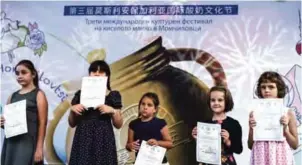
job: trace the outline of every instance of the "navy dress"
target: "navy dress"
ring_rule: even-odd
[[[160,119],[155,117],[151,120],[146,122],[141,121],[140,117],[134,120],[129,123],[129,128],[133,130],[134,134],[134,141],[139,140],[140,145],[142,141],[143,140],[147,141],[150,139],[154,139],[158,141],[161,140],[163,140],[163,137],[161,133],[161,129],[168,124],[166,122],[164,119]],[[167,159],[166,156],[165,156],[162,163],[167,163]],[[139,152],[136,152],[136,157],[138,153]]]
[[[117,153],[116,149],[115,138],[111,121],[111,115],[107,114],[101,115],[99,111],[90,108],[84,111],[78,122],[73,140],[69,165],[117,165]],[[121,94],[117,91],[111,91],[106,97],[105,104],[112,107],[116,109],[122,109]],[[80,91],[77,91],[73,99],[71,104],[75,105],[80,103]]]

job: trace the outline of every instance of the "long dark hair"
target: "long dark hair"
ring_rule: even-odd
[[[39,78],[38,73],[33,63],[29,60],[22,60],[14,67],[16,68],[20,65],[22,65],[29,69],[32,75],[34,75],[33,82],[33,83],[37,89],[38,87],[39,89]]]

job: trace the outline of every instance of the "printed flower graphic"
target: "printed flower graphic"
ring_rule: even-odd
[[[29,34],[26,36],[24,45],[34,50],[34,54],[37,55],[41,56],[43,52],[47,50],[47,46],[45,40],[44,33],[38,29],[38,25],[36,22],[33,24],[29,23],[28,30],[29,28]]]
[[[14,50],[15,50],[22,47],[27,47],[34,51],[34,55],[39,55],[39,57],[42,56],[42,52],[47,51],[47,45],[45,41],[45,37],[44,32],[38,29],[38,25],[36,22],[32,24],[33,23],[29,23],[28,27],[25,25],[21,25],[21,21],[12,19],[7,17],[5,12],[2,11],[1,14],[1,18],[0,18],[2,26],[1,27],[1,38],[0,36],[1,42],[0,41],[1,50],[1,54],[7,54],[9,58],[9,61],[12,62],[15,57]]]

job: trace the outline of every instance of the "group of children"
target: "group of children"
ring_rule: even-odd
[[[88,70],[90,76],[108,76],[107,90],[108,89],[104,105],[100,105],[96,108],[86,108],[80,104],[80,90],[76,92],[71,104],[71,110],[68,119],[70,127],[76,127],[76,130],[73,141],[69,163],[71,165],[117,165],[117,155],[113,127],[119,128],[123,125],[123,120],[121,115],[122,101],[121,94],[117,91],[111,90],[110,83],[110,76],[111,74],[109,66],[105,61],[93,61]],[[7,104],[26,99],[27,101],[27,114],[28,132],[29,133],[5,139],[2,150],[1,161],[1,165],[18,165],[43,163],[43,144],[45,135],[47,119],[47,100],[44,93],[39,89],[38,82],[38,74],[31,61],[23,60],[16,65],[16,72],[17,80],[22,88],[11,95],[8,100]],[[169,149],[173,147],[173,143],[165,120],[155,117],[159,109],[160,102],[156,93],[148,92],[142,96],[139,101],[138,118],[129,123],[128,138],[126,146],[126,150],[139,152],[141,142],[144,140],[150,145],[160,146]],[[237,165],[233,153],[239,154],[243,151],[242,140],[242,130],[238,121],[226,115],[227,112],[232,110],[234,105],[230,91],[226,88],[222,86],[214,86],[209,90],[207,103],[213,114],[212,118],[204,122],[221,124],[221,135],[222,139],[221,152],[221,165]],[[252,150],[250,162],[251,165],[293,165],[294,161],[291,149],[296,149],[298,145],[298,139],[295,115],[290,109],[279,121],[284,125],[284,141],[253,141],[253,128],[256,124],[252,111],[249,116],[249,130],[248,147]],[[279,74],[275,72],[264,72],[260,77],[258,81],[256,93],[259,98],[283,98],[287,91],[286,85]],[[192,137],[196,139],[197,133],[196,126],[192,131]],[[5,129],[4,126],[5,119],[1,116],[1,127]],[[164,157],[163,164],[169,164],[167,157]]]

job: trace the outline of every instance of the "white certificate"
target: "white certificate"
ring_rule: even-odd
[[[142,141],[142,143],[140,147],[139,152],[136,158],[136,160],[134,165],[161,165],[166,152],[166,148],[165,148],[158,146],[151,146],[146,143],[146,141]]]
[[[107,77],[96,76],[94,77],[83,77],[82,80],[81,94],[80,99],[80,103],[85,107],[96,107],[99,105],[105,104],[106,91],[107,87]]]
[[[28,132],[27,128],[26,109],[26,100],[22,100],[22,101],[15,102],[4,106],[4,110],[3,114],[5,119],[4,128],[4,130],[6,138],[8,138],[22,134],[26,133]]]
[[[220,165],[221,163],[221,125],[219,124],[213,124],[197,122],[197,143],[196,150],[197,150],[196,154],[197,161],[200,162],[210,164]]]
[[[283,126],[280,122],[280,118],[285,114],[286,110],[286,109],[283,105],[283,99],[256,99],[254,100],[253,101],[254,117],[256,121],[256,125],[253,131],[253,139],[256,141],[282,141],[284,140],[283,133]]]

